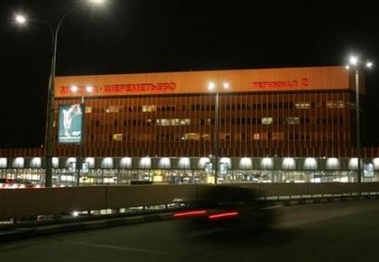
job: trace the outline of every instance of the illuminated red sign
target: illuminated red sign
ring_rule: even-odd
[[[255,88],[291,88],[304,87],[308,87],[309,85],[309,79],[305,77],[300,80],[300,85],[298,80],[280,81],[268,81],[252,82],[252,87]]]
[[[177,88],[176,84],[171,82],[172,83],[159,83],[155,84],[151,83],[126,84],[120,84],[104,85],[103,89],[103,93],[110,94],[126,93],[133,92],[144,92],[165,91],[172,91],[177,89]]]
[[[176,90],[178,86],[173,81],[169,83],[144,83],[122,84],[106,84],[102,86],[94,86],[93,94],[105,94],[109,95],[122,94],[130,93],[153,92],[168,92]],[[68,95],[73,94],[69,86],[61,86],[58,92],[62,95]],[[79,86],[79,94],[85,91],[85,86]]]

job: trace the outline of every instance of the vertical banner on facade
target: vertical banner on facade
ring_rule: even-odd
[[[59,119],[58,117],[59,122],[58,129],[58,142],[68,144],[81,144],[83,139],[84,121],[84,116],[85,108],[84,104],[63,104],[59,106]]]
[[[372,163],[363,163],[363,173],[364,177],[371,178],[373,178],[375,176],[375,172],[373,171],[375,171],[374,164]]]

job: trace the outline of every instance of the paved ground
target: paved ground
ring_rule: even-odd
[[[119,217],[103,219],[98,219],[86,221],[69,222],[65,223],[51,224],[45,224],[29,226],[20,226],[12,228],[7,229],[5,226],[0,232],[0,242],[8,242],[22,239],[48,235],[78,231],[82,231],[112,227],[126,225],[130,224],[143,223],[153,221],[158,221],[162,220],[171,219],[171,214],[169,211],[168,213],[154,214],[140,215],[123,217]]]
[[[158,261],[175,262],[206,262],[219,261],[232,262],[237,261],[242,262],[247,261],[272,262],[276,261],[289,262],[299,261],[310,262],[377,262],[379,255],[379,200],[368,200],[366,201],[343,201],[325,204],[287,206],[280,208],[280,215],[278,221],[271,230],[255,234],[245,234],[238,236],[221,233],[209,234],[209,232],[199,233],[182,229],[180,220],[173,221],[169,220],[146,223],[138,223],[131,226],[122,226],[96,230],[79,231],[62,234],[53,234],[0,244],[0,261],[18,262],[26,259],[30,262],[50,261],[59,262],[101,262],[105,261],[152,262]]]

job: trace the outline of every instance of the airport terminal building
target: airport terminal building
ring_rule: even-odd
[[[64,76],[55,78],[54,153],[54,183],[58,185],[76,184],[80,166],[80,184],[126,184],[136,180],[169,183],[214,183],[216,165],[219,182],[357,182],[356,121],[356,85],[354,73],[341,66],[317,67],[199,71],[106,75]],[[44,181],[44,148],[30,149],[0,149],[0,167],[1,177],[20,177],[35,181]],[[363,170],[363,182],[378,181],[379,159],[379,150],[375,148],[362,148]],[[365,84],[363,75],[359,79],[361,118],[364,119],[364,104]],[[365,129],[362,125],[360,132],[361,140],[365,141]]]

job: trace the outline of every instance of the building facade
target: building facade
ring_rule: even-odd
[[[267,182],[307,182],[356,181],[357,158],[356,145],[356,87],[353,73],[341,66],[238,70],[198,71],[162,73],[75,76],[57,77],[55,81],[54,170],[56,183],[71,184],[77,181],[79,166],[83,167],[80,176],[80,184],[127,183],[134,180],[166,182],[198,182],[211,183],[215,181],[215,174],[218,182],[248,181]],[[36,180],[43,180],[44,153],[42,149],[6,150],[1,151],[5,163],[0,168],[6,173],[14,169],[15,159],[25,157],[23,169],[33,168],[30,163],[36,158],[41,158]],[[363,149],[364,168],[374,169],[367,177],[366,181],[377,181],[377,149]],[[359,86],[360,93],[363,100],[365,92],[364,76],[361,76]],[[361,140],[365,141],[365,129],[361,128]]]

